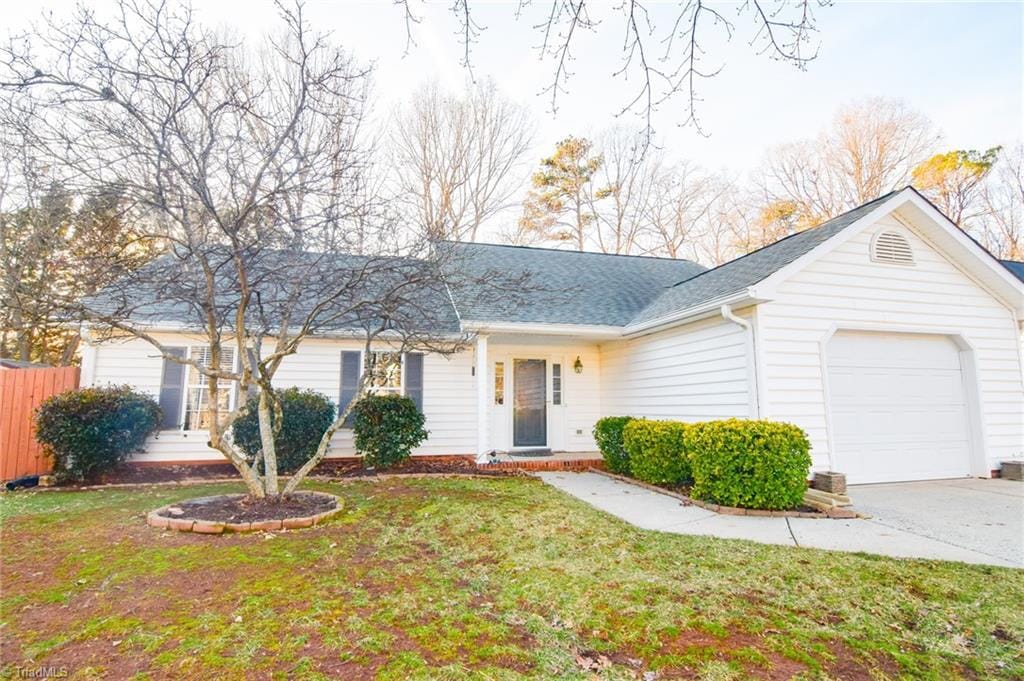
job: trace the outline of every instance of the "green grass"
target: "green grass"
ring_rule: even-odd
[[[0,676],[17,678],[18,668],[66,667],[73,678],[581,678],[642,678],[642,673],[713,679],[766,678],[1021,678],[1024,674],[1024,572],[933,561],[910,561],[663,534],[633,528],[532,479],[414,479],[310,486],[344,496],[346,510],[321,527],[266,535],[204,536],[163,532],[144,525],[143,513],[167,502],[239,489],[227,485],[9,494],[0,499],[3,538],[0,609]]]

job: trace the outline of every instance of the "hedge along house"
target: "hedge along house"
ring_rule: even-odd
[[[601,416],[622,415],[690,421],[735,417],[789,421],[805,429],[811,439],[815,469],[846,472],[851,483],[985,476],[1024,451],[1024,376],[1020,335],[1024,309],[1024,283],[909,187],[887,195],[811,229],[710,270],[688,261],[479,244],[449,244],[469,267],[530,272],[545,288],[523,306],[486,302],[453,288],[450,301],[461,332],[475,334],[468,348],[451,356],[416,353],[395,356],[384,344],[365,359],[359,341],[338,337],[310,339],[279,368],[276,384],[314,389],[342,404],[351,399],[363,363],[374,365],[382,378],[376,390],[410,395],[422,408],[431,434],[416,455],[470,455],[494,450],[545,449],[567,452],[593,452],[592,426]],[[159,398],[165,412],[164,427],[136,459],[155,462],[218,461],[221,455],[205,446],[204,386],[186,367],[162,360],[144,340],[87,344],[83,357],[83,385],[128,383]],[[180,352],[202,357],[203,342],[170,326],[153,332]],[[353,456],[351,431],[341,430],[333,441],[331,456]]]

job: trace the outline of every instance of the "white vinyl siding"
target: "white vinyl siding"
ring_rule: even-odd
[[[763,414],[773,419],[794,422],[809,432],[815,469],[824,469],[830,464],[821,350],[821,342],[833,329],[882,328],[944,335],[960,333],[974,349],[983,418],[984,449],[991,469],[998,468],[998,460],[1020,455],[1024,441],[1024,403],[1018,334],[1010,311],[914,232],[889,215],[780,283],[776,299],[758,306],[758,341],[762,358],[767,404],[762,405]],[[914,266],[874,262],[870,256],[872,237],[879,229],[897,229],[907,237],[914,255]]]
[[[626,415],[656,419],[680,420],[689,422],[733,417],[744,418],[749,416],[752,396],[749,385],[746,338],[744,330],[736,323],[715,317],[630,340],[608,343],[601,346],[602,388],[602,406],[605,416]]]
[[[423,407],[430,438],[413,454],[475,454],[476,402],[472,352],[461,352],[449,357],[430,353],[424,356],[424,384]],[[275,385],[282,388],[295,386],[320,392],[336,403],[339,399],[341,350],[362,350],[362,344],[356,341],[334,341],[317,339],[304,342],[297,353],[284,359],[275,377]],[[128,384],[158,399],[162,369],[162,360],[151,345],[141,340],[102,344],[95,348],[92,385]],[[149,439],[144,453],[134,456],[138,461],[224,461],[219,452],[208,449],[204,432],[161,431]],[[351,430],[342,429],[334,436],[329,456],[354,456]],[[158,336],[166,345],[191,346],[201,342],[195,336],[169,335]]]

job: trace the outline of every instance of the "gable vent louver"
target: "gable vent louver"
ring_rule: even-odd
[[[904,265],[914,265],[913,253],[908,239],[900,233],[895,231],[884,231],[877,235],[873,242],[871,256],[873,261]]]

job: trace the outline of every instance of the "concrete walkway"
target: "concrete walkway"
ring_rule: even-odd
[[[972,531],[951,531],[940,538],[934,526],[925,527],[908,521],[900,522],[886,516],[884,498],[894,496],[875,493],[874,506],[858,506],[858,490],[883,487],[879,485],[851,488],[850,494],[858,511],[881,512],[877,518],[849,520],[757,517],[720,515],[694,506],[683,506],[678,499],[594,473],[545,472],[537,474],[545,482],[598,508],[641,528],[678,534],[699,535],[748,540],[761,543],[879,554],[896,557],[938,559],[1010,567],[1024,567],[1012,550],[1022,538],[1012,536],[1012,526],[998,532],[1006,541],[987,551],[975,541],[967,542],[962,539]],[[919,510],[926,512],[941,503],[945,490],[934,490],[930,502]],[[956,523],[954,518],[937,517],[935,525]],[[906,502],[907,508],[920,503],[911,501]],[[1013,484],[1008,481],[977,481],[984,483],[998,482]],[[1007,552],[998,549],[1002,546],[1011,547]],[[935,483],[913,483],[917,485],[930,485]]]

